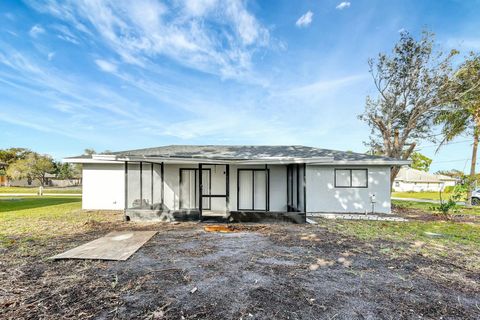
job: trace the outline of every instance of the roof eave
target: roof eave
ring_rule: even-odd
[[[364,165],[391,166],[395,166],[410,165],[412,161],[408,160],[337,160],[327,163],[320,163],[317,165]]]
[[[316,165],[373,165],[384,166],[407,165],[411,164],[411,160],[335,160],[331,157],[294,158],[283,157],[277,157],[254,159],[225,159],[203,158],[194,157],[190,158],[166,157],[138,156],[95,155],[94,155],[90,158],[66,158],[62,161],[69,163],[119,163],[127,161],[136,162],[143,161],[147,162],[187,164],[190,163],[233,164],[237,164],[241,165],[246,164],[290,164],[294,163]]]
[[[281,164],[304,163],[322,163],[331,162],[333,158],[329,157],[303,158],[286,158],[276,157],[253,159],[226,159],[204,158],[193,157],[191,158],[163,157],[135,157],[130,156],[126,157],[117,157],[117,161],[130,161],[134,162],[145,161],[162,163],[189,163],[222,164],[236,164],[240,165],[247,164]]]

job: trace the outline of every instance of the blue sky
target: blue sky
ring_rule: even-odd
[[[356,117],[363,111],[366,94],[375,94],[368,72],[367,59],[392,48],[403,28],[416,35],[425,27],[435,33],[438,46],[446,50],[457,47],[464,55],[470,50],[480,51],[480,1],[319,1],[221,1],[217,0],[165,1],[146,0],[128,1],[12,1],[0,1],[0,148],[23,146],[59,158],[79,154],[86,148],[118,150],[173,144],[298,144],[361,152],[366,150],[362,142],[368,139],[369,128]],[[470,155],[470,144],[464,136],[434,155],[435,147],[429,142],[424,143],[421,151],[435,159],[431,170],[454,168],[463,170]]]

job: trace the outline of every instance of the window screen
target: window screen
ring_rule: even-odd
[[[142,208],[151,208],[152,202],[152,164],[150,163],[141,163],[142,169]]]
[[[198,189],[199,178],[198,175],[199,169],[185,169],[181,168],[180,171],[180,209],[199,209],[199,199],[200,193]],[[210,169],[202,169],[202,183],[203,185],[202,192],[205,196],[210,194],[210,175],[211,177]],[[210,198],[202,198],[202,208],[206,210],[210,210]]]
[[[253,209],[253,171],[247,171],[243,170],[238,172],[239,185],[238,196],[238,205],[239,209]]]
[[[128,163],[128,169],[127,192],[127,208],[132,209],[142,209],[142,199],[141,201],[142,195],[140,189],[140,163]]]
[[[196,180],[196,170],[192,169],[193,170],[181,170],[180,172],[181,178],[180,176],[181,181],[180,188],[180,209],[194,209],[197,207],[197,203],[196,199],[197,195]]]
[[[238,210],[268,210],[268,197],[267,193],[268,177],[268,171],[261,169],[240,169],[238,172]]]
[[[367,174],[367,170],[362,169],[360,170],[352,170],[352,187],[367,187],[367,183],[368,179]]]
[[[352,170],[341,170],[337,169],[336,171],[335,169],[335,186],[338,187],[350,187],[351,185],[351,180],[350,171]]]
[[[364,188],[368,187],[368,169],[335,169],[335,187],[340,188]]]
[[[264,171],[254,171],[254,210],[265,210],[266,208],[266,202],[267,198],[266,193],[266,172]]]

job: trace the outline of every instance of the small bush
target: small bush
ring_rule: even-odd
[[[455,186],[446,186],[443,191],[445,193],[451,193],[455,190]]]
[[[450,216],[450,212],[455,210],[457,206],[456,201],[451,199],[450,199],[446,202],[444,202],[442,201],[439,206],[435,206],[431,208],[434,212],[434,214],[440,215],[445,218],[448,219]]]

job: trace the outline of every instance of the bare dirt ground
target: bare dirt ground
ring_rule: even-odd
[[[118,222],[92,226],[93,231],[76,236],[53,239],[46,244],[33,243],[27,252],[12,247],[3,251],[0,267],[0,319],[73,318],[124,319],[395,319],[480,319],[480,274],[465,266],[451,254],[448,259],[433,259],[420,254],[386,255],[385,248],[412,245],[380,241],[366,242],[330,231],[322,225],[257,225],[244,227],[231,233],[204,232],[204,224],[192,223],[139,225]],[[159,230],[157,234],[126,262],[86,261],[50,261],[47,257],[101,236],[113,229],[138,229]]]
[[[445,216],[438,214],[433,214],[430,212],[426,212],[425,210],[413,208],[409,208],[393,205],[393,213],[397,216],[405,218],[411,221],[413,220],[424,221],[444,221],[446,220],[456,222],[461,222],[480,223],[480,215],[464,214],[452,214]]]

